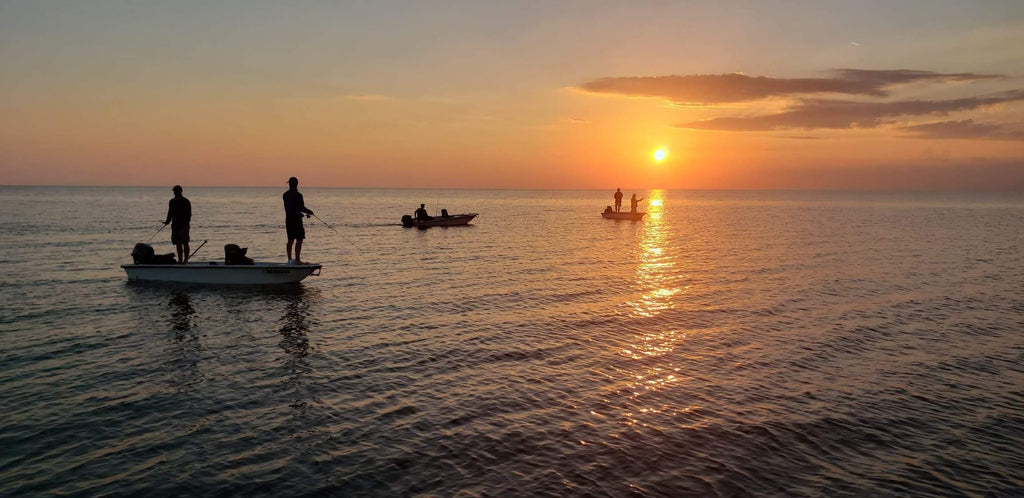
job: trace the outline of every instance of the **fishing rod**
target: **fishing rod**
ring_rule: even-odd
[[[195,249],[189,256],[186,261],[190,261],[195,254],[207,243],[207,240],[203,240],[202,244]]]
[[[310,215],[317,219],[326,226],[337,234],[339,235],[341,234],[330,225],[326,222],[314,214]]]
[[[148,242],[150,241],[165,228],[166,228],[167,224],[165,224],[159,228],[157,232],[152,235],[147,241]]]
[[[317,219],[327,227],[333,231],[338,235],[341,235],[336,229],[313,213],[311,216]],[[354,248],[357,252],[361,252],[360,248],[355,244],[346,238],[342,237],[343,240]]]

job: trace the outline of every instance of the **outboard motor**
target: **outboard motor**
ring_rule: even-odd
[[[133,259],[134,264],[152,264],[154,258],[155,252],[152,246],[144,243],[137,243],[134,248],[131,254]]]
[[[442,209],[441,212],[441,217],[444,218],[449,218],[450,216],[447,210],[448,209]]]
[[[407,228],[415,226],[414,225],[414,221],[412,216],[410,215],[403,215],[401,221],[402,225]]]
[[[224,246],[225,254],[225,265],[253,265],[254,263],[253,259],[246,257],[247,248],[242,248],[235,244],[228,244]]]

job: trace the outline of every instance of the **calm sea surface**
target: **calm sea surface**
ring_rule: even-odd
[[[642,222],[603,220],[598,213],[611,202],[611,191],[440,191],[302,188],[308,206],[337,231],[308,219],[303,259],[324,264],[322,275],[279,290],[129,284],[119,266],[162,225],[170,188],[62,188],[0,187],[0,257],[3,263],[0,319],[0,495],[468,496],[1021,496],[1024,483],[1024,196],[863,193],[644,191],[638,195],[659,202]],[[192,247],[208,239],[195,260],[221,259],[225,243],[240,244],[259,262],[286,259],[281,188],[185,188],[193,206]],[[430,211],[480,212],[472,227],[403,229],[398,219],[424,201]],[[153,240],[158,252],[173,252],[167,229]]]

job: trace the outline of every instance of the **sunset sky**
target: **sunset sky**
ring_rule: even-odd
[[[478,1],[98,1],[0,0],[0,184],[117,185],[282,185],[289,176],[299,176],[304,186],[453,188],[763,188],[1024,190],[1024,3],[1019,0],[951,1]],[[658,149],[668,152],[663,162],[652,159]]]

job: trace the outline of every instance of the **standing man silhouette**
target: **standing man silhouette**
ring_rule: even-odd
[[[632,194],[632,196],[630,202],[631,202],[630,213],[636,213],[639,202],[643,200],[643,198],[638,198],[637,199],[636,194]]]
[[[176,185],[172,189],[174,196],[169,202],[167,215],[164,225],[171,224],[171,235],[172,243],[176,246],[176,250],[179,264],[185,264],[189,255],[189,239],[191,211],[191,205],[189,200],[182,195],[182,186]]]
[[[622,202],[623,195],[620,188],[617,189],[614,195],[614,201],[615,211],[618,212],[620,211]]]
[[[286,230],[288,239],[287,246],[287,255],[289,263],[300,264],[304,264],[300,258],[302,246],[305,235],[302,219],[304,213],[307,218],[314,214],[313,211],[305,207],[302,194],[297,191],[298,180],[295,176],[288,179],[289,189],[283,195],[284,208],[286,213]],[[293,244],[295,249],[295,257],[293,261],[292,257]]]

